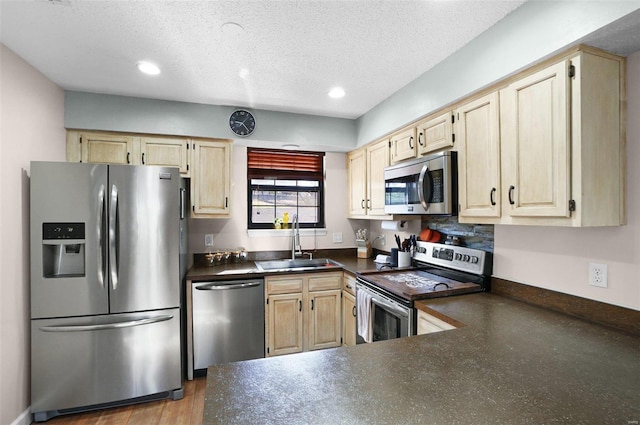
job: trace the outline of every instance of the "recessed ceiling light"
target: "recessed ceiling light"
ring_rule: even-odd
[[[334,87],[328,92],[329,97],[336,99],[341,98],[345,96],[345,92],[343,88],[339,87]]]
[[[296,150],[300,149],[300,146],[296,144],[286,144],[282,145],[282,148],[288,150]]]
[[[137,63],[137,65],[138,69],[142,72],[149,75],[156,75],[160,74],[160,70],[158,66],[152,63],[143,61],[141,61]]]
[[[242,79],[246,79],[249,75],[250,73],[248,69],[246,68],[241,68],[238,75]]]

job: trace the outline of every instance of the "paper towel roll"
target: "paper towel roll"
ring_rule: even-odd
[[[400,222],[398,221],[382,221],[381,224],[381,228],[382,230],[386,230],[397,231],[400,227]]]

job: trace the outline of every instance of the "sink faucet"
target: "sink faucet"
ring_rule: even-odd
[[[292,230],[291,255],[291,259],[294,259],[299,256],[303,255],[301,247],[300,239],[299,226],[299,222],[297,214],[293,214]]]

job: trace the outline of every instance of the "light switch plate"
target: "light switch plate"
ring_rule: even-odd
[[[205,234],[205,246],[208,247],[213,247],[214,244],[213,239],[213,234]]]
[[[334,233],[333,234],[333,243],[342,243],[343,241],[342,233],[340,232],[336,232]]]

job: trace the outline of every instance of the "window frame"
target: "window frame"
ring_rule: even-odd
[[[272,188],[274,192],[283,191],[300,193],[309,192],[317,192],[317,210],[318,220],[313,223],[300,222],[300,229],[325,229],[325,223],[325,152],[293,151],[275,149],[253,148],[247,148],[247,230],[271,230],[275,228],[274,223],[256,223],[252,222],[253,212],[253,194],[256,189],[261,188],[268,191]],[[271,168],[254,168],[249,165],[251,151],[285,157],[310,156],[317,157],[321,168],[314,171],[277,169],[281,167]],[[256,185],[251,182],[255,179],[281,181],[285,180],[294,181],[311,181],[318,182],[317,187],[310,187],[285,185],[279,186],[275,182],[273,186]],[[288,228],[292,225],[293,218],[291,214]],[[300,207],[297,201],[295,208],[297,213]],[[277,209],[278,205],[274,204],[273,208]],[[280,168],[288,168],[287,164]]]

